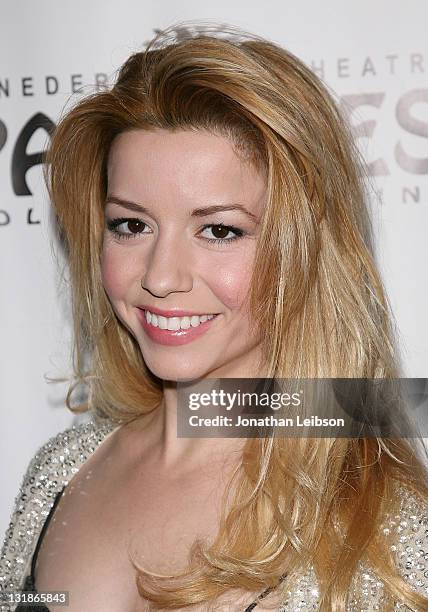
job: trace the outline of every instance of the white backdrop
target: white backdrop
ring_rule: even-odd
[[[400,334],[407,376],[428,377],[428,332],[426,321],[428,294],[426,283],[428,200],[428,47],[426,32],[428,5],[425,0],[396,3],[384,0],[349,3],[338,0],[321,3],[315,0],[257,2],[218,0],[214,3],[191,0],[152,2],[137,0],[76,0],[70,1],[42,0],[32,3],[19,0],[3,0],[1,5],[0,68],[0,349],[1,465],[0,538],[5,531],[14,498],[25,469],[37,448],[55,433],[71,425],[75,419],[64,406],[66,384],[48,385],[44,376],[59,376],[69,372],[70,302],[60,283],[61,262],[55,262],[52,251],[53,236],[49,223],[49,208],[42,180],[41,167],[34,156],[46,146],[47,134],[42,126],[57,121],[63,106],[82,95],[74,90],[92,91],[96,82],[112,81],[115,71],[131,52],[138,50],[155,32],[177,21],[203,19],[236,25],[282,44],[311,66],[353,111],[350,117],[382,200],[373,203],[379,260]],[[25,173],[25,155],[31,168]]]

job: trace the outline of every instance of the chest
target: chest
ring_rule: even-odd
[[[37,591],[69,591],[69,611],[93,610],[135,612],[149,611],[149,604],[141,599],[136,586],[137,572],[131,560],[141,567],[158,574],[173,574],[184,569],[188,565],[190,548],[198,537],[213,543],[218,530],[222,499],[226,481],[222,472],[211,468],[200,469],[181,478],[160,477],[156,471],[141,469],[121,469],[118,461],[106,455],[101,464],[89,464],[83,467],[66,488],[53,515],[39,551],[35,572]],[[252,594],[237,594],[235,600],[237,607],[222,607],[243,611],[254,599]],[[245,604],[237,604],[242,597]],[[199,609],[205,612],[208,608],[203,606]]]

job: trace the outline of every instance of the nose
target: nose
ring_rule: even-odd
[[[180,292],[190,292],[193,286],[191,259],[188,246],[186,246],[185,239],[165,234],[163,237],[159,235],[146,259],[141,282],[141,287],[157,297],[166,297],[169,293]]]

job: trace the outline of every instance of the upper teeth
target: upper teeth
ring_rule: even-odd
[[[216,315],[211,314],[207,315],[198,315],[179,317],[173,317],[169,318],[152,313],[146,309],[145,313],[146,321],[150,324],[161,329],[167,329],[172,331],[182,329],[187,329],[191,327],[196,327],[200,324],[211,319]]]

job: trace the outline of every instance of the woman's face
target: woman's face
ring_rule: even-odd
[[[103,285],[117,315],[137,341],[148,368],[163,380],[192,380],[205,377],[245,377],[261,375],[257,368],[261,354],[260,337],[250,319],[245,297],[249,288],[261,217],[265,206],[266,186],[264,179],[253,166],[237,157],[228,139],[204,132],[158,130],[122,132],[112,143],[108,164],[108,195],[105,208],[105,228],[102,256]]]

